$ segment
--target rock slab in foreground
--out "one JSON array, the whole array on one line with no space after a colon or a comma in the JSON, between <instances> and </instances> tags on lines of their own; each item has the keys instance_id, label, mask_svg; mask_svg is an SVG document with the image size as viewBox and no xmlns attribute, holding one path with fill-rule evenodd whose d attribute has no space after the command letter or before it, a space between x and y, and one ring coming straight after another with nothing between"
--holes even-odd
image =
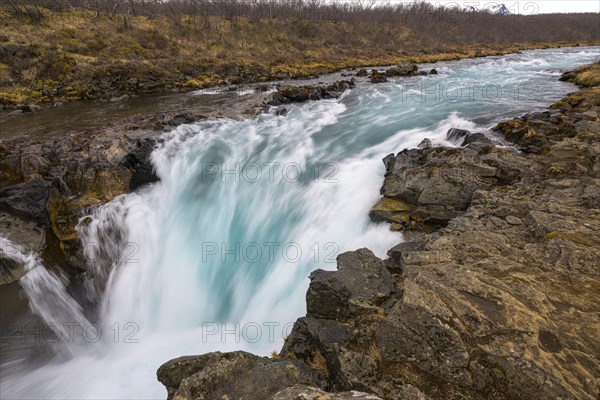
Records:
<instances>
[{"instance_id":1,"label":"rock slab in foreground","mask_svg":"<svg viewBox=\"0 0 600 400\"><path fill-rule=\"evenodd\" d=\"M283 389L296 385L304 385L311 386L318 381L317 374L305 365L296 361L290 360L274 361L265 357L261 357L245 352L240 351L229 353L210 353L200 356L188 356L169 361L159 368L157 374L158 380L167 387L169 399L178 400L194 400L200 398L207 400L219 400L224 398L237 399L265 399L272 398Z\"/></svg>"}]
</instances>

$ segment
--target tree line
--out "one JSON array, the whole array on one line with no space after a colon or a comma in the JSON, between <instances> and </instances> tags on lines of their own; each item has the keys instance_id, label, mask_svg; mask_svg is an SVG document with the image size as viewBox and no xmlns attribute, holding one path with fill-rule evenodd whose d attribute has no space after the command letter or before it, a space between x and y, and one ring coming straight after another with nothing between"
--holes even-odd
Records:
<instances>
[{"instance_id":1,"label":"tree line","mask_svg":"<svg viewBox=\"0 0 600 400\"><path fill-rule=\"evenodd\" d=\"M44 10L51 10L54 17L68 18L73 9L90 18L103 18L113 20L119 29L128 29L131 18L144 17L151 19L168 18L175 25L191 27L195 30L217 29L215 20L225 19L235 24L240 21L262 24L277 20L281 28L281 21L296 21L289 26L290 33L295 36L311 35L311 27L326 23L340 23L354 30L357 34L365 32L365 26L371 26L383 42L397 42L399 33L410 32L411 43L420 42L424 44L451 45L479 44L504 45L513 43L586 42L598 42L600 38L599 13L573 14L537 14L535 3L529 3L522 9L510 15L499 15L491 5L485 9L463 8L457 4L453 7L436 6L424 1L402 2L367 0L0 0L3 9L16 16L28 18L36 23L43 23L43 19L47 17Z\"/></svg>"}]
</instances>

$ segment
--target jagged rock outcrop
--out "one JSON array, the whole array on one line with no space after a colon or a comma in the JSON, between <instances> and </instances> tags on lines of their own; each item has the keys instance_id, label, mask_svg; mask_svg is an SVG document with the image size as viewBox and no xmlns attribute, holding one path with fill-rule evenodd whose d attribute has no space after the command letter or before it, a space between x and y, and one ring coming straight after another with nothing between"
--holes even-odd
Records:
<instances>
[{"instance_id":1,"label":"jagged rock outcrop","mask_svg":"<svg viewBox=\"0 0 600 400\"><path fill-rule=\"evenodd\" d=\"M394 296L374 313L372 308L355 315L340 306L337 314L319 315L311 312L298 321L283 350L283 354L310 361L316 349L327 361L330 383L338 390L355 388L391 399L398 390L389 376L399 377L403 383L411 383L434 396L444 387L446 394L437 398L592 399L597 394L600 353L597 343L600 326L597 319L600 258L599 168L595 167L600 153L595 143L600 134L595 93L590 93L573 109L563 111L555 123L577 126L569 136L550 135L557 131L571 131L568 126L547 126L550 138L545 149L526 155L469 140L468 132L451 131L449 139L465 146L461 148L428 148L406 151L384 158L387 172L383 190L384 197L371 214L390 221L405 213L412 215L417 208L433 214L430 205L453 205L454 216L446 221L447 226L431 234L411 230L410 240L392 248L385 264L401 297ZM468 176L485 185L473 187L469 180L454 180L455 174L440 171L464 170L468 166L472 169ZM313 278L307 297L307 305L318 301L326 295L312 289L325 284ZM344 292L345 286L328 284L330 297L353 296ZM337 281L353 278L343 276L351 269L339 269ZM340 366L361 365L345 375ZM542 113L529 116L534 121L548 114ZM364 279L354 271L351 275L359 282ZM430 182L436 174L441 180ZM429 199L444 199L438 204Z\"/></svg>"},{"instance_id":2,"label":"jagged rock outcrop","mask_svg":"<svg viewBox=\"0 0 600 400\"><path fill-rule=\"evenodd\" d=\"M384 160L386 170L384 182L381 192L383 197L373 208L369 214L375 222L385 221L393 223L392 229L396 230L421 226L426 230L436 229L448 223L448 221L464 212L470 204L475 192L497 184L509 184L520 178L521 170L529 168L529 164L519 158L514 150L496 148L485 135L452 128L448 133L448 140L465 147L459 148L431 147L430 143L422 143L418 149L404 150L396 155L390 154Z\"/></svg>"},{"instance_id":3,"label":"jagged rock outcrop","mask_svg":"<svg viewBox=\"0 0 600 400\"><path fill-rule=\"evenodd\" d=\"M33 223L42 228L48 228L57 239L61 249L74 266L78 265L76 233L75 229L82 211L89 207L108 202L118 195L122 194L158 179L154 173L148 158L155 143L154 139L109 135L105 134L96 136L80 133L61 137L53 137L43 140L21 138L3 141L0 145L0 209Z\"/></svg>"},{"instance_id":4,"label":"jagged rock outcrop","mask_svg":"<svg viewBox=\"0 0 600 400\"><path fill-rule=\"evenodd\" d=\"M123 143L128 152L121 161L122 165L132 172L129 182L129 190L134 191L139 188L150 183L153 183L159 180L150 161L150 156L156 144L156 139L152 138L131 138Z\"/></svg>"}]
</instances>

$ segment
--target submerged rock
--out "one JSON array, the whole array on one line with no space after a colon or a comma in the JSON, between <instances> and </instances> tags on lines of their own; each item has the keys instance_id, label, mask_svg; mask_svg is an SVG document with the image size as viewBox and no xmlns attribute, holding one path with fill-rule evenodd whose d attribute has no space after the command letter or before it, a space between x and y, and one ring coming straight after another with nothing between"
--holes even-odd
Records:
<instances>
[{"instance_id":1,"label":"submerged rock","mask_svg":"<svg viewBox=\"0 0 600 400\"><path fill-rule=\"evenodd\" d=\"M336 98L340 96L346 90L353 88L355 84L353 77L351 80L340 80L328 85L313 85L305 86L281 85L277 87L277 92L273 94L272 99L267 103L272 106L279 106L283 104L302 102L310 100L318 100Z\"/></svg>"},{"instance_id":2,"label":"submerged rock","mask_svg":"<svg viewBox=\"0 0 600 400\"><path fill-rule=\"evenodd\" d=\"M372 70L371 73L370 78L370 82L373 83L382 83L387 82L387 80L385 72L381 72L376 70Z\"/></svg>"},{"instance_id":3,"label":"submerged rock","mask_svg":"<svg viewBox=\"0 0 600 400\"><path fill-rule=\"evenodd\" d=\"M414 76L419 74L418 66L409 62L400 62L397 66L387 69L385 73L387 77L406 76Z\"/></svg>"},{"instance_id":4,"label":"submerged rock","mask_svg":"<svg viewBox=\"0 0 600 400\"><path fill-rule=\"evenodd\" d=\"M446 136L448 140L457 144L458 145L463 145L463 143L466 138L470 133L469 131L461 129L456 128L452 128L448 131Z\"/></svg>"}]
</instances>

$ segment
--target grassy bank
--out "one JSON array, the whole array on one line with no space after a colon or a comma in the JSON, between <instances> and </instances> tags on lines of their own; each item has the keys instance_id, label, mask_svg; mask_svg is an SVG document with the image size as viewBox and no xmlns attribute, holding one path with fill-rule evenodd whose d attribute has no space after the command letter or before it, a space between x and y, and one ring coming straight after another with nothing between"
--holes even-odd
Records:
<instances>
[{"instance_id":1,"label":"grassy bank","mask_svg":"<svg viewBox=\"0 0 600 400\"><path fill-rule=\"evenodd\" d=\"M79 8L59 10L37 7L35 14L4 8L0 13L0 104L11 105L20 103L101 98L123 94L175 88L190 89L219 85L313 76L343 69L375 65L389 65L406 60L419 63L509 53L527 49L559 46L592 44L598 37L593 24L597 22L598 14L559 17L551 33L539 33L545 16L538 16L538 25L503 17L488 20L473 18L460 23L455 19L419 22L407 18L386 21L376 18L352 19L348 17L332 18L258 18L239 15L200 15L189 13L138 15L134 13L102 12ZM469 13L457 13L464 18Z\"/></svg>"}]
</instances>

